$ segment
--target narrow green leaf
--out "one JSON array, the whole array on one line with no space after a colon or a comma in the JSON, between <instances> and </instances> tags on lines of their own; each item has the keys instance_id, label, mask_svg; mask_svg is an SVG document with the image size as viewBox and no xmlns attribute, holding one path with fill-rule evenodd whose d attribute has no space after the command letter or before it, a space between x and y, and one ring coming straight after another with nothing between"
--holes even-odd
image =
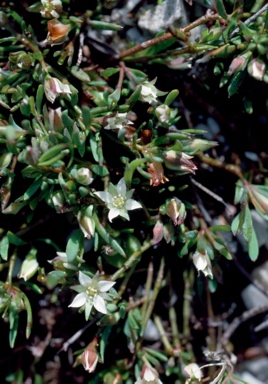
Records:
<instances>
[{"instance_id":1,"label":"narrow green leaf","mask_svg":"<svg viewBox=\"0 0 268 384\"><path fill-rule=\"evenodd\" d=\"M223 0L216 0L216 8L219 14L222 18L226 19L228 18L228 14L227 13L224 5Z\"/></svg>"},{"instance_id":2,"label":"narrow green leaf","mask_svg":"<svg viewBox=\"0 0 268 384\"><path fill-rule=\"evenodd\" d=\"M211 231L231 231L231 227L228 225L214 225L216 226L212 226L208 229Z\"/></svg>"},{"instance_id":3,"label":"narrow green leaf","mask_svg":"<svg viewBox=\"0 0 268 384\"><path fill-rule=\"evenodd\" d=\"M235 94L236 94L244 79L246 74L246 72L244 69L243 71L236 72L232 78L228 87L228 93L229 97L234 95Z\"/></svg>"},{"instance_id":4,"label":"narrow green leaf","mask_svg":"<svg viewBox=\"0 0 268 384\"><path fill-rule=\"evenodd\" d=\"M19 317L17 309L13 308L9 310L9 320L10 326L9 339L10 347L13 348L14 346L17 335L18 329L18 321Z\"/></svg>"},{"instance_id":5,"label":"narrow green leaf","mask_svg":"<svg viewBox=\"0 0 268 384\"><path fill-rule=\"evenodd\" d=\"M44 92L44 88L43 84L40 84L38 87L36 97L36 109L39 115L40 113L41 115L42 108L42 104Z\"/></svg>"},{"instance_id":6,"label":"narrow green leaf","mask_svg":"<svg viewBox=\"0 0 268 384\"><path fill-rule=\"evenodd\" d=\"M2 240L0 246L0 252L1 256L4 261L7 261L8 257L9 241L8 237L6 235Z\"/></svg>"},{"instance_id":7,"label":"narrow green leaf","mask_svg":"<svg viewBox=\"0 0 268 384\"><path fill-rule=\"evenodd\" d=\"M242 226L241 227L242 233L244 237L247 242L250 242L252 238L253 226L252 219L250 211L248 204L246 204L243 208L241 212L241 218L240 216Z\"/></svg>"},{"instance_id":8,"label":"narrow green leaf","mask_svg":"<svg viewBox=\"0 0 268 384\"><path fill-rule=\"evenodd\" d=\"M89 76L83 69L76 66L72 66L70 70L73 76L80 80L80 81L85 82L90 81L90 77Z\"/></svg>"},{"instance_id":9,"label":"narrow green leaf","mask_svg":"<svg viewBox=\"0 0 268 384\"><path fill-rule=\"evenodd\" d=\"M25 201L31 198L38 189L42 183L42 179L39 177L34 181L26 191L23 196L24 201Z\"/></svg>"},{"instance_id":10,"label":"narrow green leaf","mask_svg":"<svg viewBox=\"0 0 268 384\"><path fill-rule=\"evenodd\" d=\"M104 330L101 335L100 343L100 347L99 351L100 353L100 357L101 361L104 361L104 354L107 342L112 329L113 328L108 326L104 328Z\"/></svg>"},{"instance_id":11,"label":"narrow green leaf","mask_svg":"<svg viewBox=\"0 0 268 384\"><path fill-rule=\"evenodd\" d=\"M259 253L259 247L257 238L256 233L253 227L252 229L252 233L251 240L247 245L248 250L250 259L253 261L256 261L258 257Z\"/></svg>"},{"instance_id":12,"label":"narrow green leaf","mask_svg":"<svg viewBox=\"0 0 268 384\"><path fill-rule=\"evenodd\" d=\"M104 77L109 77L119 72L121 70L118 68L109 68L111 67L107 68L99 74Z\"/></svg>"},{"instance_id":13,"label":"narrow green leaf","mask_svg":"<svg viewBox=\"0 0 268 384\"><path fill-rule=\"evenodd\" d=\"M110 174L109 173L109 172L106 166L100 166L96 164L92 166L91 170L96 174L99 176L104 177Z\"/></svg>"},{"instance_id":14,"label":"narrow green leaf","mask_svg":"<svg viewBox=\"0 0 268 384\"><path fill-rule=\"evenodd\" d=\"M27 244L26 242L21 239L13 233L10 231L8 231L6 236L8 237L9 243L14 245L19 246Z\"/></svg>"},{"instance_id":15,"label":"narrow green leaf","mask_svg":"<svg viewBox=\"0 0 268 384\"><path fill-rule=\"evenodd\" d=\"M71 262L78 256L82 256L81 255L83 252L83 240L84 240L82 232L79 228L72 233L72 234L67 243L66 252L68 261Z\"/></svg>"}]
</instances>

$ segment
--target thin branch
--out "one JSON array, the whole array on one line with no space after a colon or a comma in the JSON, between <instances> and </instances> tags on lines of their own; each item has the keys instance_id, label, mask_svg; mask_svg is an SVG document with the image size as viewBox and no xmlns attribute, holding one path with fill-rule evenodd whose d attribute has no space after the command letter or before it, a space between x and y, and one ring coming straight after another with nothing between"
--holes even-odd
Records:
<instances>
[{"instance_id":1,"label":"thin branch","mask_svg":"<svg viewBox=\"0 0 268 384\"><path fill-rule=\"evenodd\" d=\"M264 13L268 8L268 3L267 3L257 12L246 20L244 21L244 25L248 25L249 24L253 21L258 17ZM231 38L238 33L240 29L238 27L230 34L229 38Z\"/></svg>"}]
</instances>

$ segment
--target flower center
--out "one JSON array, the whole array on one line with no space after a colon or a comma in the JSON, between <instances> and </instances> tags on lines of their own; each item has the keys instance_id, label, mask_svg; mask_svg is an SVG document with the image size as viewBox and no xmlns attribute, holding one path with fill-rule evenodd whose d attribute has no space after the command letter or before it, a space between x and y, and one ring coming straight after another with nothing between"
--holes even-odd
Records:
<instances>
[{"instance_id":1,"label":"flower center","mask_svg":"<svg viewBox=\"0 0 268 384\"><path fill-rule=\"evenodd\" d=\"M112 202L113 206L120 209L124 207L126 202L126 198L120 194L117 194L119 195L113 197Z\"/></svg>"},{"instance_id":2,"label":"flower center","mask_svg":"<svg viewBox=\"0 0 268 384\"><path fill-rule=\"evenodd\" d=\"M89 286L88 288L87 286L86 294L89 296L95 296L97 293L98 292L97 289L96 289L93 287Z\"/></svg>"}]
</instances>

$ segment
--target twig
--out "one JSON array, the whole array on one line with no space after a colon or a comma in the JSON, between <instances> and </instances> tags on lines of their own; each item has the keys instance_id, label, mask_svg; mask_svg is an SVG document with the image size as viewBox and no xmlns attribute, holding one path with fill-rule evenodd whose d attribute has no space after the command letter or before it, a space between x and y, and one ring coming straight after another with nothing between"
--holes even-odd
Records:
<instances>
[{"instance_id":1,"label":"twig","mask_svg":"<svg viewBox=\"0 0 268 384\"><path fill-rule=\"evenodd\" d=\"M268 311L268 304L259 307L253 308L244 312L239 316L234 319L230 324L224 333L222 337L222 346L226 346L230 338L235 331L241 323L247 320L264 312Z\"/></svg>"},{"instance_id":2,"label":"twig","mask_svg":"<svg viewBox=\"0 0 268 384\"><path fill-rule=\"evenodd\" d=\"M223 200L224 199L207 188L203 185L201 184L191 177L190 178L192 182L192 183L205 192L216 200L224 205L228 208L229 208L227 203Z\"/></svg>"},{"instance_id":3,"label":"twig","mask_svg":"<svg viewBox=\"0 0 268 384\"><path fill-rule=\"evenodd\" d=\"M253 21L259 16L263 14L268 8L268 3L264 5L260 10L250 17L244 22L244 25L248 25L249 24ZM231 38L240 31L239 27L232 31L232 32L229 36L229 38Z\"/></svg>"},{"instance_id":4,"label":"twig","mask_svg":"<svg viewBox=\"0 0 268 384\"><path fill-rule=\"evenodd\" d=\"M120 60L126 57L134 54L160 43L171 39L175 37L174 36L171 32L167 32L161 36L159 36L141 43L121 53L118 58ZM217 14L211 13L208 14L203 16L199 18L185 27L181 28L181 32L185 34L198 26L206 23L209 21L218 20L222 18ZM187 47L188 50L192 48L188 47Z\"/></svg>"}]
</instances>

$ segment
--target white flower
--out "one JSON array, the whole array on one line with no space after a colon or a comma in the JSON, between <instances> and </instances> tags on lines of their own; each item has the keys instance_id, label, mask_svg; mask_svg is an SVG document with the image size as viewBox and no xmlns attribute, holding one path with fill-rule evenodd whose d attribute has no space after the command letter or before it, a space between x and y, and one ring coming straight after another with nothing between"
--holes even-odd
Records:
<instances>
[{"instance_id":1,"label":"white flower","mask_svg":"<svg viewBox=\"0 0 268 384\"><path fill-rule=\"evenodd\" d=\"M107 206L110 211L109 212L108 217L111 222L115 217L120 216L125 218L128 220L130 219L127 211L137 209L142 208L141 204L131 198L134 191L134 189L127 191L126 188L126 183L123 177L118 183L116 187L111 183L109 183L108 192L97 192L95 193L101 200L105 202Z\"/></svg>"},{"instance_id":2,"label":"white flower","mask_svg":"<svg viewBox=\"0 0 268 384\"><path fill-rule=\"evenodd\" d=\"M198 379L196 380L201 381L202 377L202 373L200 368L199 367L196 363L189 363L184 369L186 372L190 377L186 382L186 384L190 382L189 381L193 379Z\"/></svg>"},{"instance_id":3,"label":"white flower","mask_svg":"<svg viewBox=\"0 0 268 384\"><path fill-rule=\"evenodd\" d=\"M158 90L157 89L154 85L156 81L156 79L154 79L154 80L150 82L146 81L145 82L141 84L141 90L140 99L151 104L153 102L157 102L157 94Z\"/></svg>"},{"instance_id":4,"label":"white flower","mask_svg":"<svg viewBox=\"0 0 268 384\"><path fill-rule=\"evenodd\" d=\"M21 268L18 278L22 278L26 281L30 279L37 271L39 266L39 264L36 257L36 253L37 253L36 249L32 249L28 255L26 257L21 266Z\"/></svg>"},{"instance_id":5,"label":"white flower","mask_svg":"<svg viewBox=\"0 0 268 384\"><path fill-rule=\"evenodd\" d=\"M51 103L54 103L55 99L60 96L65 96L72 93L68 84L66 84L62 83L59 79L52 77L46 77L45 81L44 82L44 89L46 97Z\"/></svg>"},{"instance_id":6,"label":"white flower","mask_svg":"<svg viewBox=\"0 0 268 384\"><path fill-rule=\"evenodd\" d=\"M49 18L59 18L62 11L62 4L61 0L41 0L42 6L40 13L41 13L42 17Z\"/></svg>"},{"instance_id":7,"label":"white flower","mask_svg":"<svg viewBox=\"0 0 268 384\"><path fill-rule=\"evenodd\" d=\"M146 383L155 384L162 384L162 382L159 378L159 376L156 370L153 369L146 365L144 365L139 378L138 379L135 383L136 384L148 384Z\"/></svg>"},{"instance_id":8,"label":"white flower","mask_svg":"<svg viewBox=\"0 0 268 384\"><path fill-rule=\"evenodd\" d=\"M208 277L213 278L211 263L211 261L207 253L203 254L197 251L196 251L193 256L193 260L194 264L198 271L199 272L203 272L205 276L210 276Z\"/></svg>"},{"instance_id":9,"label":"white flower","mask_svg":"<svg viewBox=\"0 0 268 384\"><path fill-rule=\"evenodd\" d=\"M88 320L91 311L93 306L94 306L96 310L104 314L107 314L107 310L105 300L111 300L110 296L106 293L115 283L115 282L103 280L99 281L99 272L96 273L93 278L91 278L79 270L79 280L80 284L71 288L79 293L68 307L74 307L76 308L84 306L86 320Z\"/></svg>"},{"instance_id":10,"label":"white flower","mask_svg":"<svg viewBox=\"0 0 268 384\"><path fill-rule=\"evenodd\" d=\"M124 128L128 125L130 125L134 123L127 119L127 113L120 113L116 112L116 114L108 116L104 119L106 125L104 125L104 129L111 130L119 129L119 130Z\"/></svg>"},{"instance_id":11,"label":"white flower","mask_svg":"<svg viewBox=\"0 0 268 384\"><path fill-rule=\"evenodd\" d=\"M168 121L170 117L170 109L167 105L163 104L162 104L155 109L155 113L159 121L163 123Z\"/></svg>"}]
</instances>

